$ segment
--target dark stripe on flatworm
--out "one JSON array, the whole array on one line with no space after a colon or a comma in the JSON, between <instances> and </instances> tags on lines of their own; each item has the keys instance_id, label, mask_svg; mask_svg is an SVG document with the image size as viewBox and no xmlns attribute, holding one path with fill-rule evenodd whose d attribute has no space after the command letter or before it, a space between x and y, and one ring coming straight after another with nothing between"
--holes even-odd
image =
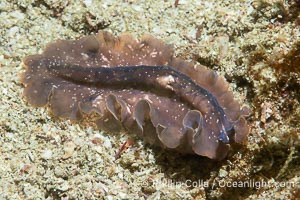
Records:
<instances>
[{"instance_id":1,"label":"dark stripe on flatworm","mask_svg":"<svg viewBox=\"0 0 300 200\"><path fill-rule=\"evenodd\" d=\"M219 140L226 144L229 143L229 138L226 132L232 129L233 123L228 120L224 111L213 94L202 87L198 85L186 75L167 66L134 66L112 67L108 68L104 67L83 67L76 65L70 65L57 62L54 64L46 65L50 73L64 79L82 84L92 84L98 87L114 87L121 88L128 87L142 89L146 90L151 88L151 91L161 95L162 91L171 91L176 95L193 107L200 111L204 120L203 121L203 127L211 126L212 135L216 134Z\"/></svg>"}]
</instances>

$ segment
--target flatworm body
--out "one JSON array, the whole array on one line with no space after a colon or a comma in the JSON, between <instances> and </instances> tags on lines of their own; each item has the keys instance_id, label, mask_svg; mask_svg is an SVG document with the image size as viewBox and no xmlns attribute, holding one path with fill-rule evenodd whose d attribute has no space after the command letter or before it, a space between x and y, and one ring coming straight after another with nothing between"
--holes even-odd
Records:
<instances>
[{"instance_id":1,"label":"flatworm body","mask_svg":"<svg viewBox=\"0 0 300 200\"><path fill-rule=\"evenodd\" d=\"M174 149L180 152L196 154L219 160L224 158L227 154L230 141L241 142L246 140L249 130L244 116L247 114L246 109L240 109L239 103L234 100L232 91L228 91L228 83L214 72L200 65L196 65L173 57L173 51L172 47L149 35L145 36L139 41L126 34L116 37L106 32L100 32L96 35L92 35L73 41L61 41L48 45L43 54L30 56L23 60L27 68L21 79L25 86L24 94L29 103L35 106L49 106L54 115L75 120L81 119L84 113L97 112L100 116L97 125L107 131L117 131L125 128L130 132L138 135L151 144L159 145L165 148Z\"/></svg>"}]
</instances>

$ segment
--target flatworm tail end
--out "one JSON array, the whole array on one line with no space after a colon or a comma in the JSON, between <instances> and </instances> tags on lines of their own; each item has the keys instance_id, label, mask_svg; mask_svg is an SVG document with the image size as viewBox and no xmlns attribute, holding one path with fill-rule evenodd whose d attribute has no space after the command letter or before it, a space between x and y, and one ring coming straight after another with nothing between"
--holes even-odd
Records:
<instances>
[{"instance_id":1,"label":"flatworm tail end","mask_svg":"<svg viewBox=\"0 0 300 200\"><path fill-rule=\"evenodd\" d=\"M236 100L234 98L233 92L229 90L229 83L223 78L225 77L220 76L214 71L205 67L205 66L184 61L183 59L173 58L170 66L175 69L185 74L202 87L211 92L218 102L224 111L229 121L233 123L233 127L235 130L236 134L234 138L235 141L238 142L246 141L247 137L249 133L249 128L245 119L250 113L249 107L245 107L241 108L239 102ZM230 131L232 127L230 125L226 131Z\"/></svg>"}]
</instances>

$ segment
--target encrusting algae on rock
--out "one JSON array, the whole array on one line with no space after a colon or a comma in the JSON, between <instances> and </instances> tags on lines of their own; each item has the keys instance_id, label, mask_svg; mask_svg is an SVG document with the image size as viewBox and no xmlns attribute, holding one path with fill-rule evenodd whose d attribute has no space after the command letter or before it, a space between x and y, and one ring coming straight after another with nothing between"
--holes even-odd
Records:
<instances>
[{"instance_id":1,"label":"encrusting algae on rock","mask_svg":"<svg viewBox=\"0 0 300 200\"><path fill-rule=\"evenodd\" d=\"M82 119L84 113L97 112L100 116L97 125L107 131L117 131L124 129L141 137L149 143L170 149L174 149L182 153L196 154L218 160L225 158L229 149L230 141L241 142L246 141L249 130L245 117L249 112L247 107L240 108L239 102L234 100L233 93L228 90L229 85L223 77L217 75L214 71L202 66L173 57L174 52L172 47L149 35L143 36L139 41L127 34L116 37L107 32L99 32L98 34L84 37L80 39L71 41L62 40L49 44L43 53L26 57L24 63L28 69L22 74L21 81L25 85L24 96L31 105L40 107L48 105L55 116L77 120Z\"/></svg>"}]
</instances>

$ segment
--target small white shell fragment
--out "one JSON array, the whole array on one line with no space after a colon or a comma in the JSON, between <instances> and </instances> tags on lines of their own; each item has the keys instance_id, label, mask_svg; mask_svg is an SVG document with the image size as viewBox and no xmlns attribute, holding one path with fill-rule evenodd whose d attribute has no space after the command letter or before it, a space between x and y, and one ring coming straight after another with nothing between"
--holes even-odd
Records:
<instances>
[{"instance_id":1,"label":"small white shell fragment","mask_svg":"<svg viewBox=\"0 0 300 200\"><path fill-rule=\"evenodd\" d=\"M42 154L43 155L41 155L43 159L47 160L51 159L53 154L51 150L47 149L45 149Z\"/></svg>"}]
</instances>

